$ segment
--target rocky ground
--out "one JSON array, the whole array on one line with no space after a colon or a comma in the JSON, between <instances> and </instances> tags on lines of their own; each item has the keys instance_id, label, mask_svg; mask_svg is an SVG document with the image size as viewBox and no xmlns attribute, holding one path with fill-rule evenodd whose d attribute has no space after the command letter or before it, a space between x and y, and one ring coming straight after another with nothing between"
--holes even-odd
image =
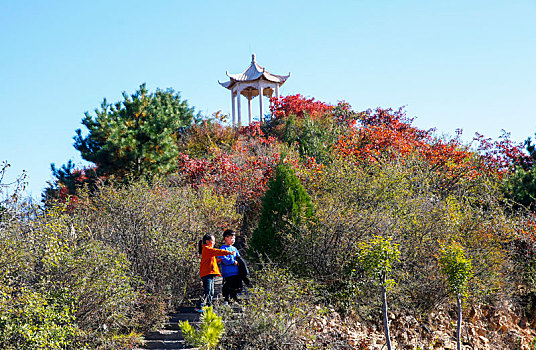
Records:
<instances>
[{"instance_id":1,"label":"rocky ground","mask_svg":"<svg viewBox=\"0 0 536 350\"><path fill-rule=\"evenodd\" d=\"M484 349L503 350L507 349L518 350L536 350L536 318L526 318L521 310L506 302L498 305L484 307L477 305L468 305L463 312L462 335L462 350ZM389 312L390 330L393 349L404 350L431 349L456 349L456 330L457 314L456 305L440 308L421 318L412 315L395 312ZM382 323L361 322L355 317L342 319L340 315L333 311L313 320L311 326L317 330L317 344L326 349L341 349L340 344L348 344L348 349L366 350L375 350L386 349ZM188 320L194 324L199 324L199 315L193 311L193 303L187 307L182 307L175 313L169 315L169 319L162 329L146 335L143 349L193 349L184 340L178 327L178 322ZM221 278L216 278L216 287L217 296L221 290Z\"/></svg>"},{"instance_id":2,"label":"rocky ground","mask_svg":"<svg viewBox=\"0 0 536 350\"><path fill-rule=\"evenodd\" d=\"M536 349L536 318L530 321L524 317L520 317L519 312L509 305L501 305L494 308L483 308L479 306L471 306L464 311L464 318L462 328L462 349L512 349L529 350ZM392 343L394 349L456 349L456 311L454 307L450 309L443 309L430 313L427 318L419 320L415 316L391 312L389 314ZM367 324L352 320L343 321L335 312L316 320L313 325L328 339L332 337L345 339L347 343L355 349L385 349L385 340L382 324Z\"/></svg>"}]
</instances>

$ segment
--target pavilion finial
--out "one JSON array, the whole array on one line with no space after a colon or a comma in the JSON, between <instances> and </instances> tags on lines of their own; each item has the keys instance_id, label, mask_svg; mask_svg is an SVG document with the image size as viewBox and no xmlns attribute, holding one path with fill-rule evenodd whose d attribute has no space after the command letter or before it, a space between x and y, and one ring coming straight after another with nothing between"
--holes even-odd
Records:
<instances>
[{"instance_id":1,"label":"pavilion finial","mask_svg":"<svg viewBox=\"0 0 536 350\"><path fill-rule=\"evenodd\" d=\"M252 63L255 63L256 61L256 55L254 54L252 54Z\"/></svg>"}]
</instances>

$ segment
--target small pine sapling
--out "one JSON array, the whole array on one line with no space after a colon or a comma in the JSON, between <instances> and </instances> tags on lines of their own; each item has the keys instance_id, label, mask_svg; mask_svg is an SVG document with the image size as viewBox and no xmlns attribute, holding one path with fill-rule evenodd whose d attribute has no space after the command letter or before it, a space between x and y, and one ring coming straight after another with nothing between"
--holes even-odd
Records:
<instances>
[{"instance_id":1,"label":"small pine sapling","mask_svg":"<svg viewBox=\"0 0 536 350\"><path fill-rule=\"evenodd\" d=\"M215 313L212 307L204 307L199 330L197 330L187 321L179 322L179 327L187 343L193 346L201 347L199 349L208 350L215 349L219 342L223 334L224 326L222 318Z\"/></svg>"}]
</instances>

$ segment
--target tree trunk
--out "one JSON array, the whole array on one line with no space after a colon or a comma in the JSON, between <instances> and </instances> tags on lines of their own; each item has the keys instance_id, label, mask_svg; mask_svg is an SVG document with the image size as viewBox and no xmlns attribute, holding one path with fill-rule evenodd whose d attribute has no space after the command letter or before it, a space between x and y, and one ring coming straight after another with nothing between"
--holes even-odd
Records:
<instances>
[{"instance_id":1,"label":"tree trunk","mask_svg":"<svg viewBox=\"0 0 536 350\"><path fill-rule=\"evenodd\" d=\"M382 291L383 311L383 319L385 335L387 347L388 350L391 350L391 344L390 339L389 328L387 310L386 289L385 285L382 285Z\"/></svg>"},{"instance_id":2,"label":"tree trunk","mask_svg":"<svg viewBox=\"0 0 536 350\"><path fill-rule=\"evenodd\" d=\"M457 332L457 350L461 350L461 331L462 313L462 304L461 299L459 294L457 294L458 313Z\"/></svg>"}]
</instances>

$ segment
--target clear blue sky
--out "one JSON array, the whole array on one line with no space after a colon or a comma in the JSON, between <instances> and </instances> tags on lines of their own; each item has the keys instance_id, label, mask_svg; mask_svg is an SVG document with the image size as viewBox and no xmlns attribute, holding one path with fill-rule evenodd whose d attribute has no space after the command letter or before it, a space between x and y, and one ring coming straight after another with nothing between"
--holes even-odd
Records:
<instances>
[{"instance_id":1,"label":"clear blue sky","mask_svg":"<svg viewBox=\"0 0 536 350\"><path fill-rule=\"evenodd\" d=\"M172 87L198 111L208 116L218 110L230 113L230 95L216 80L226 80L225 70L237 74L247 67L254 52L259 64L275 74L293 73L281 90L282 95L300 93L332 104L344 99L356 110L379 107L406 107L407 114L415 118L415 125L422 128L437 127L438 133L452 135L457 128L464 129L464 139L470 140L476 131L496 139L502 129L511 132L513 140L522 141L536 132L536 0L486 1L375 0L327 1L20 1L0 0L0 161L6 160L12 164L8 179L26 169L29 176L28 193L37 199L51 176L50 163L63 164L70 159L82 165L79 153L72 147L73 137L85 111L93 112L105 96L111 103L121 100L121 92L133 93L144 81L150 91Z\"/></svg>"}]
</instances>

